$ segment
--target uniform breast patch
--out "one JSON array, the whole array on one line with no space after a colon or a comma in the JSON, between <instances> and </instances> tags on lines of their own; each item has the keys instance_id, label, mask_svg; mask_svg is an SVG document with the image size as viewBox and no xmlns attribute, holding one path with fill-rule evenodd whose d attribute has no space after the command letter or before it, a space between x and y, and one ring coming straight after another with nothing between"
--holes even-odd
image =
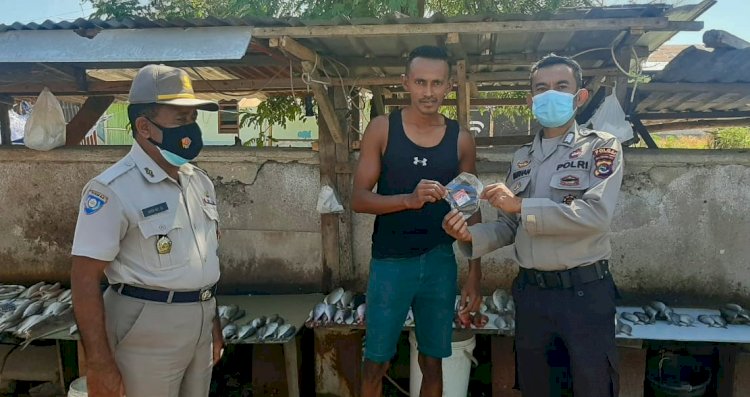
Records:
<instances>
[{"instance_id":1,"label":"uniform breast patch","mask_svg":"<svg viewBox=\"0 0 750 397\"><path fill-rule=\"evenodd\" d=\"M608 178L613 172L613 164L616 158L617 154L617 150L612 148L600 148L593 151L595 164L594 175L599 178L604 179Z\"/></svg>"},{"instance_id":2,"label":"uniform breast patch","mask_svg":"<svg viewBox=\"0 0 750 397\"><path fill-rule=\"evenodd\" d=\"M559 163L556 168L556 170L567 169L588 169L589 167L589 161L581 160L574 161L570 160L572 161L567 161L563 163Z\"/></svg>"},{"instance_id":3,"label":"uniform breast patch","mask_svg":"<svg viewBox=\"0 0 750 397\"><path fill-rule=\"evenodd\" d=\"M580 179L577 177L572 175L568 175L563 177L560 179L560 185L563 186L573 187L581 185L580 184Z\"/></svg>"},{"instance_id":4,"label":"uniform breast patch","mask_svg":"<svg viewBox=\"0 0 750 397\"><path fill-rule=\"evenodd\" d=\"M583 149L581 148L577 148L579 149L576 149L569 154L569 158L571 159L575 159L579 157L580 157L583 152Z\"/></svg>"},{"instance_id":5,"label":"uniform breast patch","mask_svg":"<svg viewBox=\"0 0 750 397\"><path fill-rule=\"evenodd\" d=\"M108 200L107 196L97 191L93 190L89 190L85 200L84 209L85 214L90 215L94 214L102 208L106 204Z\"/></svg>"},{"instance_id":6,"label":"uniform breast patch","mask_svg":"<svg viewBox=\"0 0 750 397\"><path fill-rule=\"evenodd\" d=\"M167 211L168 207L166 202L162 202L162 203L142 209L142 211L144 218L147 217L163 212Z\"/></svg>"}]
</instances>

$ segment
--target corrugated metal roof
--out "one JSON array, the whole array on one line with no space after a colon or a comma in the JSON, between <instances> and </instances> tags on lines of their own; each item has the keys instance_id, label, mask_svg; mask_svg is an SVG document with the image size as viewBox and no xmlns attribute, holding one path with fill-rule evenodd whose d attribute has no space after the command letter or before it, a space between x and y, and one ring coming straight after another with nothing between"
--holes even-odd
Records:
<instances>
[{"instance_id":1,"label":"corrugated metal roof","mask_svg":"<svg viewBox=\"0 0 750 397\"><path fill-rule=\"evenodd\" d=\"M644 92L640 94L637 109L638 113L666 112L746 111L750 111L750 93L748 83L750 83L750 49L710 49L700 46L691 46L686 48L670 61L663 70L654 76L652 83L673 83L675 89L668 92L660 91Z\"/></svg>"},{"instance_id":2,"label":"corrugated metal roof","mask_svg":"<svg viewBox=\"0 0 750 397\"><path fill-rule=\"evenodd\" d=\"M310 21L297 18L268 18L262 17L155 20L136 18L119 20L79 19L71 21L0 25L0 34L39 30L72 30L84 35L94 35L98 30L213 27L220 26L289 27L456 23L519 21L579 20L668 17L670 21L684 21L693 20L708 7L713 4L714 0L705 0L699 4L673 8L665 5L636 5L605 7L562 9L554 13L486 15L446 17L438 14L428 18L400 17L393 14L382 18L349 18L341 17L324 21L318 20ZM460 46L466 55L470 73L509 72L526 72L530 64L548 52L571 55L594 49L605 49L620 42L624 36L623 30L604 30L546 32L459 33ZM296 38L304 46L333 61L323 63L331 78L348 77L358 80L382 76L397 78L403 73L406 56L411 49L423 44L444 45L446 34L402 34L389 36L349 37L336 36L330 37ZM199 72L186 68L197 80L224 80L245 79L249 80L290 79L290 60L286 55L271 47L266 39L254 38L243 62L223 62L179 64L174 66L192 66ZM59 81L60 73L50 73L48 65L31 64L19 71L9 64L0 64L0 86L17 81L36 81L55 78ZM127 81L141 65L74 64L70 66L86 69L90 79L106 81ZM615 66L607 50L586 52L576 58L584 69L606 70ZM677 32L654 32L642 34L634 44L651 52ZM293 76L299 77L301 70L299 64L293 61ZM496 82L513 82L513 78L497 77ZM515 80L525 80L524 73L515 73Z\"/></svg>"}]
</instances>

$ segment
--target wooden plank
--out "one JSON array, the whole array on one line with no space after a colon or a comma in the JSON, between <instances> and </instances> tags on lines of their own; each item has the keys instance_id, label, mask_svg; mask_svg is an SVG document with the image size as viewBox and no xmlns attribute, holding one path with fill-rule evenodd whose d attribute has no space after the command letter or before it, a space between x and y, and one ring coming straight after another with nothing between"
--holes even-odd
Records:
<instances>
[{"instance_id":1,"label":"wooden plank","mask_svg":"<svg viewBox=\"0 0 750 397\"><path fill-rule=\"evenodd\" d=\"M750 42L744 40L723 30L707 30L703 36L703 42L705 46L710 48L739 49L744 49L750 47Z\"/></svg>"},{"instance_id":2,"label":"wooden plank","mask_svg":"<svg viewBox=\"0 0 750 397\"><path fill-rule=\"evenodd\" d=\"M456 65L457 83L457 100L456 102L458 123L460 127L468 130L470 118L469 112L470 106L470 97L467 76L466 78L467 70L467 65L465 60L459 60Z\"/></svg>"},{"instance_id":3,"label":"wooden plank","mask_svg":"<svg viewBox=\"0 0 750 397\"><path fill-rule=\"evenodd\" d=\"M670 21L665 17L648 17L646 18L612 18L557 20L535 20L480 22L442 23L355 25L308 26L284 27L257 27L252 29L252 37L257 38L267 38L287 36L295 38L307 38L324 37L328 38L356 36L364 37L372 36L419 35L425 34L434 35L446 35L450 33L470 33L479 34L494 33L592 31L611 31L624 30L636 27L649 31L699 31L703 29L703 23L691 21Z\"/></svg>"},{"instance_id":4,"label":"wooden plank","mask_svg":"<svg viewBox=\"0 0 750 397\"><path fill-rule=\"evenodd\" d=\"M341 128L340 122L337 117L327 91L321 83L312 82L310 85L322 116L335 143L345 143L345 138ZM318 79L318 74L312 63L303 60L303 69L310 74L311 78Z\"/></svg>"},{"instance_id":5,"label":"wooden plank","mask_svg":"<svg viewBox=\"0 0 750 397\"><path fill-rule=\"evenodd\" d=\"M652 124L647 125L649 132L674 131L693 129L707 129L727 127L743 127L750 126L750 118L742 118L740 119L705 120L697 120Z\"/></svg>"},{"instance_id":6,"label":"wooden plank","mask_svg":"<svg viewBox=\"0 0 750 397\"><path fill-rule=\"evenodd\" d=\"M132 81L87 81L88 91L82 91L76 82L55 81L49 80L30 83L0 84L0 95L4 94L14 96L36 96L47 86L56 96L77 95L95 96L102 95L123 95L128 94ZM289 90L292 84L296 87L301 87L307 84L300 78L279 78L275 79L239 79L217 80L193 80L193 88L196 93L232 92L241 92L261 90ZM399 86L403 79L399 76L330 78L318 76L314 79L324 82L327 86L341 86L342 82L346 86ZM513 72L488 72L467 74L467 79L473 82L528 82L529 75L527 71ZM613 68L584 69L584 76L605 75L614 75L619 72ZM738 84L741 88L744 84Z\"/></svg>"},{"instance_id":7,"label":"wooden plank","mask_svg":"<svg viewBox=\"0 0 750 397\"><path fill-rule=\"evenodd\" d=\"M89 96L74 117L66 126L66 145L78 145L84 138L86 134L96 123L112 103L115 99L114 96Z\"/></svg>"},{"instance_id":8,"label":"wooden plank","mask_svg":"<svg viewBox=\"0 0 750 397\"><path fill-rule=\"evenodd\" d=\"M374 108L377 115L385 115L386 113L382 87L375 86L370 88L373 95L372 104Z\"/></svg>"},{"instance_id":9,"label":"wooden plank","mask_svg":"<svg viewBox=\"0 0 750 397\"><path fill-rule=\"evenodd\" d=\"M328 291L333 288L334 281L339 279L338 271L340 262L338 245L339 241L338 216L334 214L321 214L322 258L323 262L322 266L323 274L322 286L324 291ZM335 189L336 185L335 167L336 161L336 147L332 137L329 131L329 124L322 117L318 118L319 134L319 138L320 180L321 186L327 185Z\"/></svg>"},{"instance_id":10,"label":"wooden plank","mask_svg":"<svg viewBox=\"0 0 750 397\"><path fill-rule=\"evenodd\" d=\"M492 380L492 397L521 397L520 391L513 389L515 382L515 373L516 369L515 360L515 355L513 349L513 338L504 336L495 335L491 337L491 358Z\"/></svg>"},{"instance_id":11,"label":"wooden plank","mask_svg":"<svg viewBox=\"0 0 750 397\"><path fill-rule=\"evenodd\" d=\"M718 356L718 367L715 373L716 381L716 396L739 396L743 394L734 393L737 382L742 387L741 391L747 391L750 386L750 382L742 380L750 378L750 372L746 371L739 375L744 379L735 379L735 375L738 368L737 364L741 361L746 361L744 364L750 363L747 359L750 358L746 353L742 353L740 347L736 345L726 344L721 344L717 346Z\"/></svg>"},{"instance_id":12,"label":"wooden plank","mask_svg":"<svg viewBox=\"0 0 750 397\"><path fill-rule=\"evenodd\" d=\"M364 330L321 328L314 328L315 369L315 395L322 396L353 397L360 395L360 390L362 359L362 347Z\"/></svg>"},{"instance_id":13,"label":"wooden plank","mask_svg":"<svg viewBox=\"0 0 750 397\"><path fill-rule=\"evenodd\" d=\"M302 61L307 61L322 67L321 61L319 55L314 51L304 46L290 37L286 36L283 36L279 38L271 38L269 41L269 47L274 48L279 48L291 55Z\"/></svg>"},{"instance_id":14,"label":"wooden plank","mask_svg":"<svg viewBox=\"0 0 750 397\"><path fill-rule=\"evenodd\" d=\"M639 348L618 347L619 362L620 390L619 397L644 397L644 385L646 369L646 362L647 350Z\"/></svg>"},{"instance_id":15,"label":"wooden plank","mask_svg":"<svg viewBox=\"0 0 750 397\"><path fill-rule=\"evenodd\" d=\"M4 103L0 103L0 142L4 145L12 145L12 139L9 113L11 106Z\"/></svg>"},{"instance_id":16,"label":"wooden plank","mask_svg":"<svg viewBox=\"0 0 750 397\"><path fill-rule=\"evenodd\" d=\"M284 360L285 362L286 378L288 386L288 397L300 397L299 372L300 364L298 358L298 347L297 338L292 339L283 345Z\"/></svg>"},{"instance_id":17,"label":"wooden plank","mask_svg":"<svg viewBox=\"0 0 750 397\"><path fill-rule=\"evenodd\" d=\"M253 395L270 396L287 397L289 391L283 354L283 349L280 345L262 344L252 345L251 362L251 378Z\"/></svg>"},{"instance_id":18,"label":"wooden plank","mask_svg":"<svg viewBox=\"0 0 750 397\"><path fill-rule=\"evenodd\" d=\"M526 98L472 98L469 104L470 107L491 106L527 106ZM386 106L405 106L410 104L410 98L390 98L383 101ZM460 103L459 100L453 99L445 99L442 103L443 106L456 106ZM467 100L468 98L468 85L472 83L467 83Z\"/></svg>"},{"instance_id":19,"label":"wooden plank","mask_svg":"<svg viewBox=\"0 0 750 397\"><path fill-rule=\"evenodd\" d=\"M336 173L336 191L344 210L338 217L339 276L335 284L350 288L354 287L351 283L355 281L354 257L353 252L353 214L351 209L352 183L353 174L346 174ZM334 107L337 117L341 122L341 128L345 133L343 142L335 144L336 163L348 163L353 161L351 154L350 142L358 137L354 136L353 118L348 117L349 111L346 97L341 89L337 88L332 90ZM356 97L351 99L355 101Z\"/></svg>"},{"instance_id":20,"label":"wooden plank","mask_svg":"<svg viewBox=\"0 0 750 397\"><path fill-rule=\"evenodd\" d=\"M445 41L445 45L453 59L466 59L466 52L463 46L460 41L460 34L456 32L452 32L447 34Z\"/></svg>"},{"instance_id":21,"label":"wooden plank","mask_svg":"<svg viewBox=\"0 0 750 397\"><path fill-rule=\"evenodd\" d=\"M709 111L707 112L678 112L656 113L638 113L638 117L642 120L662 120L685 119L710 119L733 118L745 118L750 117L750 111Z\"/></svg>"},{"instance_id":22,"label":"wooden plank","mask_svg":"<svg viewBox=\"0 0 750 397\"><path fill-rule=\"evenodd\" d=\"M644 92L656 92L673 93L690 92L713 93L718 93L722 94L729 93L750 94L750 83L651 83L639 85L638 90Z\"/></svg>"},{"instance_id":23,"label":"wooden plank","mask_svg":"<svg viewBox=\"0 0 750 397\"><path fill-rule=\"evenodd\" d=\"M637 116L632 116L631 114L630 120L634 128L635 132L637 132L644 141L649 149L654 149L659 148L651 136L648 130Z\"/></svg>"},{"instance_id":24,"label":"wooden plank","mask_svg":"<svg viewBox=\"0 0 750 397\"><path fill-rule=\"evenodd\" d=\"M516 146L525 144L533 141L534 135L519 135L515 136L504 136L482 137L476 137L475 140L477 146L505 145L511 145Z\"/></svg>"}]
</instances>

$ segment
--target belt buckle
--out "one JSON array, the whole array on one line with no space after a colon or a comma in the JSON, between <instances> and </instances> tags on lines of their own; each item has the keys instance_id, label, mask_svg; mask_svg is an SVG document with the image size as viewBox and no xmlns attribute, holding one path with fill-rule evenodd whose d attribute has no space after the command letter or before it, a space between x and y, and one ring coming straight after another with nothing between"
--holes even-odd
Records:
<instances>
[{"instance_id":1,"label":"belt buckle","mask_svg":"<svg viewBox=\"0 0 750 397\"><path fill-rule=\"evenodd\" d=\"M212 288L206 288L201 290L199 295L200 301L206 301L210 300L213 296Z\"/></svg>"},{"instance_id":2,"label":"belt buckle","mask_svg":"<svg viewBox=\"0 0 750 397\"><path fill-rule=\"evenodd\" d=\"M536 280L538 285L542 288L546 288L546 283L544 277L544 275L540 272L536 272L535 275Z\"/></svg>"}]
</instances>

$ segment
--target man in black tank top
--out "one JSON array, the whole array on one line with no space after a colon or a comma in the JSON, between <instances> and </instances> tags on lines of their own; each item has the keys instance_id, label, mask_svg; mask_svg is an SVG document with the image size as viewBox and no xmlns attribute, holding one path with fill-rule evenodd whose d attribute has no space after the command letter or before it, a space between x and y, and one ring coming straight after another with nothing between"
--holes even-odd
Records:
<instances>
[{"instance_id":1,"label":"man in black tank top","mask_svg":"<svg viewBox=\"0 0 750 397\"><path fill-rule=\"evenodd\" d=\"M360 157L354 180L352 207L355 212L377 215L372 237L372 256L367 294L367 325L361 397L382 396L382 379L396 350L396 345L407 314L411 309L415 321L420 366L423 376L420 396L442 396L442 358L451 356L451 340L455 305L457 269L452 244L454 239L446 234L442 227L442 220L451 209L443 198L446 194L445 185L462 172L476 173L476 153L473 137L455 121L447 118L438 112L445 95L452 90L448 57L444 49L428 46L416 48L409 56L403 81L404 88L411 94L411 104L401 110L374 118L367 127L361 144ZM474 259L470 262L469 277L461 292L461 314L478 311L481 301L479 290L481 271L479 261ZM480 221L478 212L469 223Z\"/></svg>"}]
</instances>

